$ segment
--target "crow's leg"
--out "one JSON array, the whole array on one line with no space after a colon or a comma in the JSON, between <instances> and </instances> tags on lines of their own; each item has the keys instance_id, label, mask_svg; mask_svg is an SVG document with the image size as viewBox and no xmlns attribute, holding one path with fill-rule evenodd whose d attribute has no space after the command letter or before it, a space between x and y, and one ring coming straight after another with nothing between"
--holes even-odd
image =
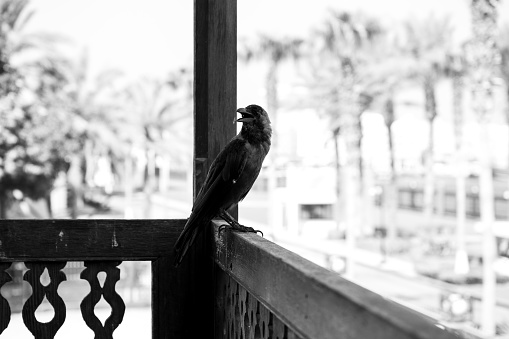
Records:
<instances>
[{"instance_id":1,"label":"crow's leg","mask_svg":"<svg viewBox=\"0 0 509 339\"><path fill-rule=\"evenodd\" d=\"M219 229L219 232L223 231L225 228L229 228L236 231L243 232L248 232L257 233L259 232L263 237L263 232L259 230L256 230L251 227L249 227L242 225L225 210L221 210L223 211L220 211L219 216L225 220L228 224L221 225Z\"/></svg>"}]
</instances>

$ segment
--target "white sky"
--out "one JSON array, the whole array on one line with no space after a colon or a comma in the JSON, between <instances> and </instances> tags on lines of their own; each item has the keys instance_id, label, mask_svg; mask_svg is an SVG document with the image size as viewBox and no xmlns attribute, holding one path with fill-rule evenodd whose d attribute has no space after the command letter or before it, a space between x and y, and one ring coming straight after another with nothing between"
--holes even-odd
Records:
<instances>
[{"instance_id":1,"label":"white sky","mask_svg":"<svg viewBox=\"0 0 509 339\"><path fill-rule=\"evenodd\" d=\"M119 68L134 76L144 74L164 76L169 70L192 64L193 1L187 0L32 0L31 6L38 11L28 28L33 31L45 31L67 36L74 42L74 53L78 54L86 47L90 55L92 70L96 74L100 69ZM460 37L468 33L468 0L383 0L352 0L346 1L328 0L238 0L238 37L248 37L260 32L270 33L276 35L306 36L326 15L328 9L349 10L353 11L361 10L378 17L384 22L390 23L396 20L422 16L430 13L451 15ZM507 0L501 9L501 19L506 21L509 16L509 8Z\"/></svg>"},{"instance_id":2,"label":"white sky","mask_svg":"<svg viewBox=\"0 0 509 339\"><path fill-rule=\"evenodd\" d=\"M134 76L140 75L165 76L169 71L187 64L192 65L192 1L143 0L32 0L32 6L38 10L31 23L30 30L52 32L69 37L75 44L75 53L78 54L86 47L90 55L92 71L96 73L101 69L118 68Z\"/></svg>"},{"instance_id":3,"label":"white sky","mask_svg":"<svg viewBox=\"0 0 509 339\"><path fill-rule=\"evenodd\" d=\"M74 55L78 55L86 48L90 56L91 72L96 74L105 69L117 68L133 78L141 76L164 77L171 71L180 67L192 65L193 43L193 1L187 0L32 0L31 5L37 12L28 28L33 31L52 32L69 37L74 43L70 49ZM294 36L307 37L313 28L318 26L327 15L329 9L359 11L377 17L385 24L430 15L449 15L456 30L456 39L460 41L466 38L470 31L469 0L298 0L238 0L238 38L251 38L262 32L277 36ZM238 106L254 103L265 104L264 65L247 65L238 64ZM500 12L500 22L509 24L509 1L502 1ZM281 89L282 100L292 100L292 93L286 93L283 85ZM304 120L292 119L292 125L297 129L288 133L298 133L299 121L302 125ZM416 153L416 149L412 148L409 153Z\"/></svg>"}]
</instances>

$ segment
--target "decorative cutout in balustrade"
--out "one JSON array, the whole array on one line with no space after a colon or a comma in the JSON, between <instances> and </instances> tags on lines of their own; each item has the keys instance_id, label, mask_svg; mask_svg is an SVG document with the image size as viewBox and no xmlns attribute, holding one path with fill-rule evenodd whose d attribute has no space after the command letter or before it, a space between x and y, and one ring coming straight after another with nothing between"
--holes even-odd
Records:
<instances>
[{"instance_id":1,"label":"decorative cutout in balustrade","mask_svg":"<svg viewBox=\"0 0 509 339\"><path fill-rule=\"evenodd\" d=\"M299 339L301 338L293 331L279 318L267 308L235 280L223 271L219 271L218 290L222 295L221 299L224 304L216 311L223 312L223 322L222 337L232 339Z\"/></svg>"},{"instance_id":2,"label":"decorative cutout in balustrade","mask_svg":"<svg viewBox=\"0 0 509 339\"><path fill-rule=\"evenodd\" d=\"M64 323L66 318L66 305L58 293L58 288L61 282L66 281L66 274L62 271L66 265L66 262L60 261L56 262L26 262L25 264L28 270L22 278L32 286L32 294L24 304L22 312L23 321L28 330L33 334L35 339L44 338L53 338ZM115 290L115 286L120 278L120 270L117 266L122 262L118 261L89 261L85 263L85 269L81 273L81 278L89 282L91 289L88 295L83 300L81 304L82 316L85 322L94 332L96 338L113 338L113 333L122 321L125 311L125 303ZM0 294L0 335L7 327L11 318L11 311L8 301ZM55 316L48 322L39 322L34 314L45 298L53 308ZM103 325L94 313L94 309L102 296L111 307L113 311ZM11 266L11 262L0 262L0 288L12 280L11 276L5 271ZM106 278L102 286L98 279L99 272L106 272ZM40 279L46 271L50 279Z\"/></svg>"}]
</instances>

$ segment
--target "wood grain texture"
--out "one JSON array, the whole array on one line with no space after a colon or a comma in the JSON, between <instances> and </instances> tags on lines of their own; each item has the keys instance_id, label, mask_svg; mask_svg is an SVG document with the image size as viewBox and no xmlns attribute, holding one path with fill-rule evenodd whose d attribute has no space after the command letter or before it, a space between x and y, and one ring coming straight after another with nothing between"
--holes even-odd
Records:
<instances>
[{"instance_id":1,"label":"wood grain texture","mask_svg":"<svg viewBox=\"0 0 509 339\"><path fill-rule=\"evenodd\" d=\"M174 270L173 261L166 257L162 257L153 261L151 266L152 274L152 289L151 287L152 301L151 305L152 313L152 338L180 338L178 334L181 330L179 326L182 322L178 317L179 311L178 302L180 301L176 298L180 295L173 292L175 290L179 290L183 287L177 285L173 281L179 279L175 277Z\"/></svg>"},{"instance_id":2,"label":"wood grain texture","mask_svg":"<svg viewBox=\"0 0 509 339\"><path fill-rule=\"evenodd\" d=\"M9 304L7 300L0 294L0 334L6 329L10 321L11 317L11 312ZM12 281L11 277L6 271L11 265L11 263L0 263L0 290L5 283Z\"/></svg>"},{"instance_id":3,"label":"wood grain texture","mask_svg":"<svg viewBox=\"0 0 509 339\"><path fill-rule=\"evenodd\" d=\"M294 332L255 298L250 293L223 270L218 269L216 273L216 327L215 338L234 338L257 339L277 339L290 338L301 339Z\"/></svg>"},{"instance_id":4,"label":"wood grain texture","mask_svg":"<svg viewBox=\"0 0 509 339\"><path fill-rule=\"evenodd\" d=\"M0 261L51 261L55 260L76 261L108 259L122 260L151 260L165 256L172 256L173 245L184 226L186 220L111 220L2 220L0 224Z\"/></svg>"},{"instance_id":5,"label":"wood grain texture","mask_svg":"<svg viewBox=\"0 0 509 339\"><path fill-rule=\"evenodd\" d=\"M193 189L195 198L205 179L210 165L219 152L236 133L236 127L232 122L236 115L236 91L237 53L236 49L237 33L237 0L194 0L194 180ZM211 231L209 226L191 249L178 270L178 274L170 278L170 284L179 288L173 291L172 299L178 303L180 311L175 317L190 326L179 331L175 329L180 337L193 338L212 338L214 334L214 264L211 254ZM237 208L232 213L236 216ZM194 325L188 322L195 321Z\"/></svg>"},{"instance_id":6,"label":"wood grain texture","mask_svg":"<svg viewBox=\"0 0 509 339\"><path fill-rule=\"evenodd\" d=\"M152 294L153 326L153 338L213 338L213 301L214 295L213 270L213 260L210 255L211 251L210 245L211 227L199 235L195 243L177 269L173 265L173 259L161 258L153 262L152 266L153 278Z\"/></svg>"},{"instance_id":7,"label":"wood grain texture","mask_svg":"<svg viewBox=\"0 0 509 339\"><path fill-rule=\"evenodd\" d=\"M444 339L459 338L460 336L437 327L433 321L409 309L388 300L308 261L297 255L257 235L228 232L216 233L220 223L215 223L214 256L219 266L243 286L251 294L302 338L325 339L341 338L346 339L368 338L399 339Z\"/></svg>"},{"instance_id":8,"label":"wood grain texture","mask_svg":"<svg viewBox=\"0 0 509 339\"><path fill-rule=\"evenodd\" d=\"M194 125L195 138L194 147L195 178L194 191L196 195L204 181L209 167L212 161L224 146L236 133L236 126L232 122L236 115L236 93L237 53L236 48L237 35L236 31L237 19L236 0L195 0L194 13Z\"/></svg>"},{"instance_id":9,"label":"wood grain texture","mask_svg":"<svg viewBox=\"0 0 509 339\"><path fill-rule=\"evenodd\" d=\"M22 315L25 325L34 336L35 339L42 339L53 338L64 322L66 317L66 307L64 302L58 293L58 287L61 282L67 280L65 275L61 270L65 267L66 262L51 262L46 263L32 262L26 262L25 264L28 269L24 276L24 280L30 283L32 290L32 294L23 306ZM48 322L42 323L37 320L34 313L42 302L45 297L54 309L54 316L52 320ZM45 287L40 280L41 276L46 269L50 278L49 284Z\"/></svg>"}]
</instances>

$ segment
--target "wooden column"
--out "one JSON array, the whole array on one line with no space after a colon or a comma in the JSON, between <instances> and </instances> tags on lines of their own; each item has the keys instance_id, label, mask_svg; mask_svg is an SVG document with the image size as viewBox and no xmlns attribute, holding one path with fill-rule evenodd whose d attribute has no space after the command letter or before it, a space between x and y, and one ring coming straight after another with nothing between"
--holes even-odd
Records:
<instances>
[{"instance_id":1,"label":"wooden column","mask_svg":"<svg viewBox=\"0 0 509 339\"><path fill-rule=\"evenodd\" d=\"M237 11L236 0L195 0L194 5L194 167L193 194L195 198L206 177L210 164L224 146L236 134L236 125L232 123L236 115L236 21ZM215 290L214 265L211 246L212 225L199 237L189 252L187 257L179 268L175 282L183 293L178 299L182 301L180 318L185 324L179 325L180 330L185 329L183 333L179 331L180 338L214 338L214 294Z\"/></svg>"},{"instance_id":2,"label":"wooden column","mask_svg":"<svg viewBox=\"0 0 509 339\"><path fill-rule=\"evenodd\" d=\"M208 168L215 157L224 146L236 134L236 127L233 121L236 115L236 71L236 38L236 18L237 14L236 0L195 0L194 47L194 169L194 193L195 197L205 179Z\"/></svg>"}]
</instances>

